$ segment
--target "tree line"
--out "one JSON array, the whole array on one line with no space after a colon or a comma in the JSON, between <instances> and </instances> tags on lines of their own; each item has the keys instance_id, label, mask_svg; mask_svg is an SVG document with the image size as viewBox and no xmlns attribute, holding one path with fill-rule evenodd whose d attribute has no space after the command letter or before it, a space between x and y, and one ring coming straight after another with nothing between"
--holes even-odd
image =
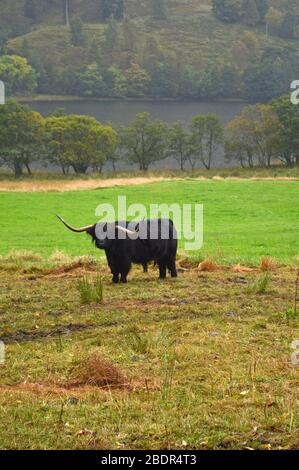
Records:
<instances>
[{"instance_id":1,"label":"tree line","mask_svg":"<svg viewBox=\"0 0 299 470\"><path fill-rule=\"evenodd\" d=\"M80 0L20 0L13 2L4 0L0 18L0 79L6 83L8 94L60 94L86 97L139 98L145 97L160 98L185 98L204 99L239 98L251 101L266 101L286 93L292 80L299 75L299 57L296 48L268 41L262 46L260 36L252 30L242 32L236 42L230 46L225 57L218 56L194 65L198 58L189 56L189 49L171 48L170 51L155 33L141 37L137 21L131 21L125 14L126 3L119 0L93 0L85 3ZM296 21L298 14L291 5L293 0L282 0L275 3L276 10L265 0L213 0L214 15L224 22L240 22L249 21L248 5L254 5L258 15L258 25L262 25L263 29L276 34L286 15ZM44 44L38 49L29 35L17 42L17 47L4 40L1 54L1 35L5 34L6 28L12 28L12 35L23 34L22 28L28 20L31 25L37 24L50 10L54 19L57 12L64 13L69 27L62 30L65 38L66 52L62 67L56 50L51 54L45 53ZM163 0L149 0L149 11L156 22L171 21L167 7L168 3ZM89 14L93 21L105 23L102 36L95 35L83 21L91 21L83 16ZM295 35L299 27L285 29ZM21 32L17 32L19 26L13 27L14 21L20 23Z\"/></svg>"},{"instance_id":2,"label":"tree line","mask_svg":"<svg viewBox=\"0 0 299 470\"><path fill-rule=\"evenodd\" d=\"M280 2L271 2L268 0L212 0L213 10L214 15L221 21L228 23L241 23L248 26L267 25L267 32L276 34L284 38L299 38L299 19L298 0L283 0Z\"/></svg>"},{"instance_id":3,"label":"tree line","mask_svg":"<svg viewBox=\"0 0 299 470\"><path fill-rule=\"evenodd\" d=\"M25 95L32 95L36 93L54 93L92 98L141 98L149 96L153 98L174 98L217 99L232 97L254 101L261 101L266 102L277 96L283 94L288 90L293 78L299 75L299 61L289 53L282 50L278 51L268 47L261 56L257 55L243 71L238 70L233 64L212 62L200 69L187 65L180 60L173 62L168 62L167 57L159 56L160 52L155 44L149 44L148 49L148 54L142 65L133 60L128 67L122 68L114 64L110 66L103 66L97 49L90 51L91 57L91 63L76 69L69 65L60 73L55 70L46 71L40 62L29 62L26 58L14 54L0 56L0 79L5 83L8 96ZM249 35L246 39L254 51L255 38ZM115 38L118 36L111 30L109 34ZM77 40L80 35L77 31ZM150 50L157 51L151 54Z\"/></svg>"},{"instance_id":4,"label":"tree line","mask_svg":"<svg viewBox=\"0 0 299 470\"><path fill-rule=\"evenodd\" d=\"M224 129L218 116L214 114L194 116L188 126L179 121L169 125L160 120L152 120L148 113L139 113L129 126L116 129L110 124L102 124L92 117L81 115L66 115L61 109L46 118L29 107L12 100L5 105L0 106L0 165L10 168L18 178L26 171L31 174L31 165L36 162L46 167L52 165L59 166L65 175L72 171L79 175L91 171L101 173L105 164L110 163L115 171L119 162L125 162L146 172L151 165L170 157L177 161L178 168L183 171L188 167L194 170L200 166L208 170L214 165L217 153L224 149L225 160L246 167L262 166L268 167L280 161L288 167L299 165L299 107L291 104L289 97L285 96L274 100L270 105L260 104L246 106Z\"/></svg>"}]
</instances>

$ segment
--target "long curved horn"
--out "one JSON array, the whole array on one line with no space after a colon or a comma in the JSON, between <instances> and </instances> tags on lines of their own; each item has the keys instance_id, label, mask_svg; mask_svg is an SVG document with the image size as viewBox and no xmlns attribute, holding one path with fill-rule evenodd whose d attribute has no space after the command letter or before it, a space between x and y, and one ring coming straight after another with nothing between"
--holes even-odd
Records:
<instances>
[{"instance_id":1,"label":"long curved horn","mask_svg":"<svg viewBox=\"0 0 299 470\"><path fill-rule=\"evenodd\" d=\"M77 233L81 233L86 232L90 229L94 227L94 225L95 224L80 228L75 228L70 225L66 222L64 220L61 216L57 215L57 217L67 228L73 232Z\"/></svg>"},{"instance_id":2,"label":"long curved horn","mask_svg":"<svg viewBox=\"0 0 299 470\"><path fill-rule=\"evenodd\" d=\"M123 231L121 232L128 234L126 235L132 236L134 235L135 237L138 233L139 232L129 230L121 226L117 225L116 224L115 228L120 231Z\"/></svg>"}]
</instances>

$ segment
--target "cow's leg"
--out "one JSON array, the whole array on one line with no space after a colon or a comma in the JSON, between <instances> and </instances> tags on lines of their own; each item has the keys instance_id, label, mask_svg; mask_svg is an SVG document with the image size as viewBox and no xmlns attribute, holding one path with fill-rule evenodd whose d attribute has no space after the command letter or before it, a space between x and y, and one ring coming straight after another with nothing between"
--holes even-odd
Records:
<instances>
[{"instance_id":1,"label":"cow's leg","mask_svg":"<svg viewBox=\"0 0 299 470\"><path fill-rule=\"evenodd\" d=\"M143 271L144 273L148 273L148 264L147 263L143 263L142 267L143 265Z\"/></svg>"},{"instance_id":2,"label":"cow's leg","mask_svg":"<svg viewBox=\"0 0 299 470\"><path fill-rule=\"evenodd\" d=\"M126 284L127 282L127 277L131 269L131 264L127 259L127 262L124 262L122 263L121 274L120 282Z\"/></svg>"},{"instance_id":3,"label":"cow's leg","mask_svg":"<svg viewBox=\"0 0 299 470\"><path fill-rule=\"evenodd\" d=\"M160 279L164 279L166 278L167 266L165 260L160 260L159 262L158 260L159 272L159 277Z\"/></svg>"},{"instance_id":4,"label":"cow's leg","mask_svg":"<svg viewBox=\"0 0 299 470\"><path fill-rule=\"evenodd\" d=\"M167 267L169 270L171 274L171 277L176 278L177 276L176 262L175 259L172 258L167 261Z\"/></svg>"},{"instance_id":5,"label":"cow's leg","mask_svg":"<svg viewBox=\"0 0 299 470\"><path fill-rule=\"evenodd\" d=\"M116 284L119 283L119 273L113 272L112 273L113 275L112 282Z\"/></svg>"}]
</instances>

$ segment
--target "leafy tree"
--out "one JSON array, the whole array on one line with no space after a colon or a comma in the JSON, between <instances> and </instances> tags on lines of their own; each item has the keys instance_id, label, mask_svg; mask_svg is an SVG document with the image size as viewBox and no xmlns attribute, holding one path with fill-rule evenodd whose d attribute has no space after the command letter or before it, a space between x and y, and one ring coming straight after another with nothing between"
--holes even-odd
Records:
<instances>
[{"instance_id":1,"label":"leafy tree","mask_svg":"<svg viewBox=\"0 0 299 470\"><path fill-rule=\"evenodd\" d=\"M97 63L87 65L83 70L76 74L76 84L75 91L80 95L91 97L98 97L105 96L106 92L106 88L101 69Z\"/></svg>"},{"instance_id":2,"label":"leafy tree","mask_svg":"<svg viewBox=\"0 0 299 470\"><path fill-rule=\"evenodd\" d=\"M84 30L84 25L81 18L78 16L73 17L70 22L71 32L71 36L72 44L75 46L82 46L85 44L86 40L86 36Z\"/></svg>"},{"instance_id":3,"label":"leafy tree","mask_svg":"<svg viewBox=\"0 0 299 470\"><path fill-rule=\"evenodd\" d=\"M109 155L115 151L117 144L117 134L111 126L101 124L95 119L89 116L67 115L69 116L51 117L47 118L46 123L46 137L48 157L49 161L59 164L64 172L68 167L72 167L76 173L86 173L89 168L97 169L101 168Z\"/></svg>"},{"instance_id":4,"label":"leafy tree","mask_svg":"<svg viewBox=\"0 0 299 470\"><path fill-rule=\"evenodd\" d=\"M219 73L218 69L217 64L211 62L199 73L198 88L198 96L204 98L209 97L213 97L217 96L219 84L221 79Z\"/></svg>"},{"instance_id":5,"label":"leafy tree","mask_svg":"<svg viewBox=\"0 0 299 470\"><path fill-rule=\"evenodd\" d=\"M243 0L242 11L242 16L244 24L251 26L255 26L256 25L260 22L261 18L257 7L256 0Z\"/></svg>"},{"instance_id":6,"label":"leafy tree","mask_svg":"<svg viewBox=\"0 0 299 470\"><path fill-rule=\"evenodd\" d=\"M228 125L226 129L226 141L225 145L226 159L230 160L234 159L240 162L243 167L247 164L253 168L255 160L261 166L270 166L272 159L279 157L280 145L280 132L281 126L277 114L271 105L258 104L245 107L240 114L233 119Z\"/></svg>"},{"instance_id":7,"label":"leafy tree","mask_svg":"<svg viewBox=\"0 0 299 470\"><path fill-rule=\"evenodd\" d=\"M133 97L143 97L147 93L150 81L150 77L146 71L137 63L132 63L130 67L124 72L127 81L128 91L128 96Z\"/></svg>"},{"instance_id":8,"label":"leafy tree","mask_svg":"<svg viewBox=\"0 0 299 470\"><path fill-rule=\"evenodd\" d=\"M105 33L105 45L107 50L109 51L113 51L119 47L119 29L116 21L114 20L110 20L106 28Z\"/></svg>"},{"instance_id":9,"label":"leafy tree","mask_svg":"<svg viewBox=\"0 0 299 470\"><path fill-rule=\"evenodd\" d=\"M0 56L0 79L5 83L7 92L9 93L25 93L23 94L33 93L37 87L37 75L34 69L28 63L27 59L16 55L8 56L10 55Z\"/></svg>"},{"instance_id":10,"label":"leafy tree","mask_svg":"<svg viewBox=\"0 0 299 470\"><path fill-rule=\"evenodd\" d=\"M173 157L179 164L181 170L183 171L185 168L185 164L189 159L192 153L193 148L192 145L191 137L190 133L185 130L181 122L178 122L171 126L169 130L168 145L168 155Z\"/></svg>"},{"instance_id":11,"label":"leafy tree","mask_svg":"<svg viewBox=\"0 0 299 470\"><path fill-rule=\"evenodd\" d=\"M161 62L156 64L156 65L152 71L151 75L150 90L150 94L157 97L176 97L178 93L178 84L175 67L165 62Z\"/></svg>"},{"instance_id":12,"label":"leafy tree","mask_svg":"<svg viewBox=\"0 0 299 470\"><path fill-rule=\"evenodd\" d=\"M256 6L259 14L260 20L260 21L264 21L269 9L269 0L255 0Z\"/></svg>"},{"instance_id":13,"label":"leafy tree","mask_svg":"<svg viewBox=\"0 0 299 470\"><path fill-rule=\"evenodd\" d=\"M225 157L226 161L230 162L236 160L243 168L248 166L253 169L254 164L254 146L252 141L250 137L250 132L247 125L247 121L240 115L232 120L227 126L225 130Z\"/></svg>"},{"instance_id":14,"label":"leafy tree","mask_svg":"<svg viewBox=\"0 0 299 470\"><path fill-rule=\"evenodd\" d=\"M298 133L299 125L299 106L296 106L291 103L289 96L284 96L273 100L272 105L276 113L277 113L280 124L279 138L280 144L280 159L289 167L293 166L294 163L299 166L299 131Z\"/></svg>"},{"instance_id":15,"label":"leafy tree","mask_svg":"<svg viewBox=\"0 0 299 470\"><path fill-rule=\"evenodd\" d=\"M105 21L113 19L119 21L123 19L124 15L124 0L100 0L100 14L102 21Z\"/></svg>"},{"instance_id":16,"label":"leafy tree","mask_svg":"<svg viewBox=\"0 0 299 470\"><path fill-rule=\"evenodd\" d=\"M152 4L152 15L154 19L158 20L162 20L166 19L166 11L165 0L151 0Z\"/></svg>"},{"instance_id":17,"label":"leafy tree","mask_svg":"<svg viewBox=\"0 0 299 470\"><path fill-rule=\"evenodd\" d=\"M42 137L44 121L42 117L39 113L33 111L28 107L20 104L14 101L10 101L5 105L0 106L0 161L14 171L15 177L20 177L23 173L25 167L30 175L31 174L30 163L40 159L42 147Z\"/></svg>"},{"instance_id":18,"label":"leafy tree","mask_svg":"<svg viewBox=\"0 0 299 470\"><path fill-rule=\"evenodd\" d=\"M216 17L221 21L225 22L232 23L239 21L241 17L242 13L242 0L212 0L213 12Z\"/></svg>"},{"instance_id":19,"label":"leafy tree","mask_svg":"<svg viewBox=\"0 0 299 470\"><path fill-rule=\"evenodd\" d=\"M167 157L166 151L167 137L167 125L159 120L151 122L149 113L142 113L137 115L130 127L123 129L122 134L121 146L128 160L132 163L138 164L141 171L147 171L150 165Z\"/></svg>"},{"instance_id":20,"label":"leafy tree","mask_svg":"<svg viewBox=\"0 0 299 470\"><path fill-rule=\"evenodd\" d=\"M127 96L127 80L122 70L115 66L111 66L105 73L105 82L109 96L115 97L119 97L119 98Z\"/></svg>"},{"instance_id":21,"label":"leafy tree","mask_svg":"<svg viewBox=\"0 0 299 470\"><path fill-rule=\"evenodd\" d=\"M200 75L198 71L193 66L185 65L180 75L179 86L179 90L178 95L186 97L194 97L198 96L198 91L200 88Z\"/></svg>"},{"instance_id":22,"label":"leafy tree","mask_svg":"<svg viewBox=\"0 0 299 470\"><path fill-rule=\"evenodd\" d=\"M193 118L191 127L192 131L193 159L194 163L194 157L203 164L206 169L210 170L214 156L220 145L223 141L223 129L218 116L212 113L205 116L198 115Z\"/></svg>"},{"instance_id":23,"label":"leafy tree","mask_svg":"<svg viewBox=\"0 0 299 470\"><path fill-rule=\"evenodd\" d=\"M288 89L292 80L293 72L291 66L288 62L287 58L279 58L281 57L272 58L266 55L261 61L252 64L247 68L245 70L243 75L244 91L244 97L249 100L267 102L276 96L280 96L284 91Z\"/></svg>"}]
</instances>

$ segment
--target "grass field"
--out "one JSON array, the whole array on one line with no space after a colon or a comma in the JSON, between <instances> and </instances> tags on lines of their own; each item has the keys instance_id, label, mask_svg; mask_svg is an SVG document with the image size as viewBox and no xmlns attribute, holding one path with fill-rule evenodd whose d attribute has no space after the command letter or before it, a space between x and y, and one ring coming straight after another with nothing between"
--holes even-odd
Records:
<instances>
[{"instance_id":1,"label":"grass field","mask_svg":"<svg viewBox=\"0 0 299 470\"><path fill-rule=\"evenodd\" d=\"M0 337L5 345L5 363L0 366L0 449L299 449L299 432L298 367L291 362L291 343L299 338L299 300L295 301L298 255L298 211L299 181L199 181L186 180L85 191L14 193L0 192L0 320ZM72 234L56 221L54 214L59 212L72 223L81 225L95 221L95 207L102 202L116 203L117 195L126 195L129 203L203 203L205 210L205 244L203 250L193 255L198 259L210 257L204 269L187 257L180 256L178 279L157 280L157 268L151 266L148 275L135 266L126 285L112 285L109 271L104 260L98 263L91 256L72 259L74 255L98 254L86 236ZM99 286L104 298L89 296L87 286ZM260 269L261 256L270 256L277 259L265 263ZM45 261L56 249L65 252L49 259ZM238 262L252 267L234 266Z\"/></svg>"},{"instance_id":2,"label":"grass field","mask_svg":"<svg viewBox=\"0 0 299 470\"><path fill-rule=\"evenodd\" d=\"M82 306L76 285L83 274L95 279L95 266L87 264L79 268L59 267L49 271L35 270L0 271L1 321L1 335L6 345L6 363L0 367L0 448L5 449L211 449L298 449L299 406L298 397L298 368L291 363L291 343L299 337L299 318L293 309L295 269L285 268L268 273L266 288L259 272L237 273L232 271L214 272L183 271L177 280L156 281L156 271L144 276L140 269L134 271L127 286L111 286L107 268L102 268L105 301ZM103 371L102 358L113 364Z\"/></svg>"},{"instance_id":3,"label":"grass field","mask_svg":"<svg viewBox=\"0 0 299 470\"><path fill-rule=\"evenodd\" d=\"M199 258L213 257L222 262L258 263L261 256L271 256L282 262L293 262L298 253L299 211L299 181L199 181L185 180L149 184L138 186L127 186L96 190L59 193L55 192L41 193L0 193L0 227L1 231L0 254L4 255L13 250L30 250L48 256L57 250L72 255L96 254L97 253L86 236L73 234L64 229L54 216L59 213L72 224L82 226L96 221L95 210L98 204L109 202L116 206L118 195L127 196L127 205L138 202L148 207L150 203L200 203L204 205L204 245L202 250L192 254Z\"/></svg>"}]
</instances>

